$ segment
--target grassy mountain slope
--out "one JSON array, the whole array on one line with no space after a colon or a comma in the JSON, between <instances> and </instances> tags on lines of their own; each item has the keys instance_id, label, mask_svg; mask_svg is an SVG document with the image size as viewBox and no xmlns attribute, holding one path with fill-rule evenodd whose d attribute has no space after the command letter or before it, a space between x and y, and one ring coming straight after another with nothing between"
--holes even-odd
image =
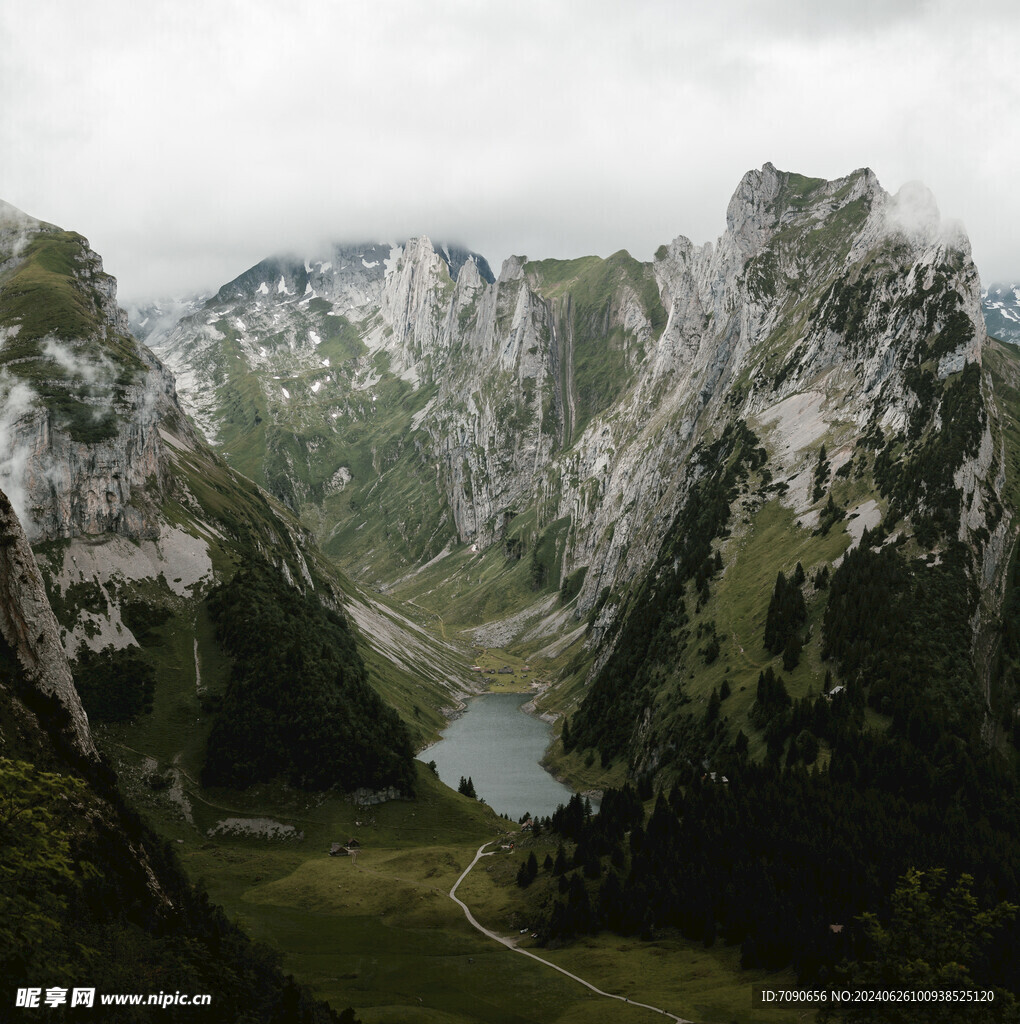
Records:
<instances>
[{"instance_id":1,"label":"grassy mountain slope","mask_svg":"<svg viewBox=\"0 0 1020 1024\"><path fill-rule=\"evenodd\" d=\"M383 592L355 606L396 623L405 615L453 647L509 648L550 684L538 706L564 715L553 763L585 783L640 781L676 791L647 814L620 857L580 830L575 880L539 908L551 939L596 927L679 930L698 942L720 934L742 947L746 964L794 966L813 978L826 929L871 909L886 913L903 872L918 866L974 875L984 906L1015 894L1017 653L1013 635L1015 366L1008 350L985 342L977 278L965 239L941 227L929 196L907 192L888 197L866 169L830 183L764 167L739 183L718 246L695 247L680 237L643 265L625 255L567 261L508 260L497 282L487 282L466 263L456 276L425 239L387 253L356 253L331 277L327 261L278 261L269 275L254 267L164 343L190 382L193 414L220 443L223 460L244 466L313 530L332 556ZM611 876L637 913L628 923L612 913ZM1016 988L1008 966L996 960L980 968L997 983ZM835 849L845 885L829 886L825 858ZM407 710L429 722L430 703L404 698Z\"/></svg>"},{"instance_id":2,"label":"grassy mountain slope","mask_svg":"<svg viewBox=\"0 0 1020 1024\"><path fill-rule=\"evenodd\" d=\"M724 686L734 695L718 743L745 735L755 755L765 753L764 723L751 718L759 672L784 672L791 695L802 698L845 684L823 632L828 581L868 529L871 545L894 541L907 563L941 560L962 543L960 594L978 578L1001 579L1012 547L1012 511L1000 500L998 422L989 416L990 377L981 370L983 335L976 275L965 239L941 228L932 199L921 190L888 197L867 169L830 182L764 167L742 180L728 211L728 230L717 246L696 247L680 237L644 265L624 254L567 261L509 259L495 283L463 269L455 278L425 239L327 271L328 262L280 260L242 276L161 343L196 380L203 376L253 403L239 421L215 407L228 459L245 463L301 512L332 555L443 633L486 646L512 645L561 679L542 704L553 711L580 708L573 750L590 750L605 769L658 770L684 756L686 705L705 706ZM778 647L765 641L775 582L798 574L803 610ZM986 635L997 604L964 600ZM992 642L986 636L972 686L986 689ZM866 716L877 727L888 726L888 703L875 699ZM338 330L348 339L346 352L322 355ZM576 758L557 763L580 772Z\"/></svg>"},{"instance_id":3,"label":"grassy mountain slope","mask_svg":"<svg viewBox=\"0 0 1020 1024\"><path fill-rule=\"evenodd\" d=\"M174 850L130 809L108 764L75 743L66 728L67 708L41 691L25 669L24 652L16 647L6 627L24 616L24 581L7 578L6 552L27 542L4 494L0 496L4 509L3 635L0 639L0 862L0 972L4 1008L14 1007L17 988L95 987L98 996L124 991L208 993L214 998L206 1011L211 1021L337 1020L337 1016L280 972L275 953L255 945L187 879ZM137 1020L135 1008L103 1007L103 1020ZM173 1020L189 1018L194 1010L171 1006L159 1010ZM36 621L34 630L54 628ZM56 636L46 640L59 651Z\"/></svg>"},{"instance_id":4,"label":"grassy mountain slope","mask_svg":"<svg viewBox=\"0 0 1020 1024\"><path fill-rule=\"evenodd\" d=\"M0 472L35 540L50 595L64 629L63 642L70 656L83 649L133 650L150 624L171 619L184 647L194 646L194 666L205 652L212 664L226 661L207 631L200 631L206 593L244 562L265 561L287 581L338 612L352 590L281 501L231 468L202 441L180 411L171 376L128 332L126 319L115 303L115 283L81 236L43 224L6 206L0 224L0 385L7 398L1 429L7 450ZM409 623L396 623L364 597L358 603L360 620L370 636L376 628L407 653L398 665L379 652L372 655L370 676L405 716L418 744L433 736L443 720L438 708L454 705L463 687L462 658ZM323 350L340 359L352 342L342 327L328 333L321 314L313 320L324 332ZM143 655L158 676L165 675L158 651ZM205 680L214 690L226 681L222 678ZM293 471L284 464L280 478Z\"/></svg>"}]
</instances>

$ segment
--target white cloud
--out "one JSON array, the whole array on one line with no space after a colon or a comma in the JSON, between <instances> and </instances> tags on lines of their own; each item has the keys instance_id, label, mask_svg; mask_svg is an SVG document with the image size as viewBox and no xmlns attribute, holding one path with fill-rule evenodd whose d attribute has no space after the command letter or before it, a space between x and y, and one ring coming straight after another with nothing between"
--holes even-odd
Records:
<instances>
[{"instance_id":1,"label":"white cloud","mask_svg":"<svg viewBox=\"0 0 1020 1024\"><path fill-rule=\"evenodd\" d=\"M112 376L113 370L112 364L101 354L94 354L87 358L80 357L71 349L51 339L46 339L42 349L43 355L57 363L62 369L74 378L79 378L91 384L101 380L106 381Z\"/></svg>"},{"instance_id":2,"label":"white cloud","mask_svg":"<svg viewBox=\"0 0 1020 1024\"><path fill-rule=\"evenodd\" d=\"M31 534L33 524L30 515L26 474L31 453L31 446L18 440L18 421L31 412L35 403L36 396L32 389L24 383L12 380L5 372L0 372L0 489L6 493L14 510L26 531Z\"/></svg>"},{"instance_id":3,"label":"white cloud","mask_svg":"<svg viewBox=\"0 0 1020 1024\"><path fill-rule=\"evenodd\" d=\"M833 5L797 0L684 5L658 0L623 5L599 0L495 5L462 0L386 0L377 4L227 3L39 0L0 12L0 148L5 154L0 195L32 214L86 233L129 299L214 287L274 250L299 249L313 239L387 238L420 234L459 239L484 253L496 267L509 252L563 256L628 248L642 258L680 232L700 242L719 235L729 195L745 171L770 160L779 167L832 178L869 164L890 191L915 178L931 187L947 215L964 220L985 276L1020 275L1020 253L1004 225L1020 222L1020 197L1011 180L1020 145L1010 114L1020 106L1020 82L1008 55L1020 51L1020 18L1011 5L913 0Z\"/></svg>"}]
</instances>

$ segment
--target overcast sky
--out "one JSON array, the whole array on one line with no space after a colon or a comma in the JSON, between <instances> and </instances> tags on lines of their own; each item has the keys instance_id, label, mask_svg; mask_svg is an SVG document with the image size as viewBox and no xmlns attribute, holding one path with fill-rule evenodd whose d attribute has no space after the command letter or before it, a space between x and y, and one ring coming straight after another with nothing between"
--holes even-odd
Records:
<instances>
[{"instance_id":1,"label":"overcast sky","mask_svg":"<svg viewBox=\"0 0 1020 1024\"><path fill-rule=\"evenodd\" d=\"M642 259L680 233L699 243L719 237L727 202L743 172L766 162L813 176L837 177L867 164L890 192L917 178L933 188L943 216L964 221L983 280L1020 277L1020 130L1020 17L1009 2L893 0L630 1L376 0L306 3L293 0L35 0L0 6L0 197L33 215L85 234L119 280L121 302L213 289L274 250L307 250L317 238L384 240L423 233L468 244L498 266L510 252L540 258L628 250Z\"/></svg>"}]
</instances>

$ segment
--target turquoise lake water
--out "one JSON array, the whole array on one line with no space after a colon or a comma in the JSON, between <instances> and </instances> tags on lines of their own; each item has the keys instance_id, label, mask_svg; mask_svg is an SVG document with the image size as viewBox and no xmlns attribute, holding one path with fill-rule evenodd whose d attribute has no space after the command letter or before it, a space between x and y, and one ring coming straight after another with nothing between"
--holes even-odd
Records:
<instances>
[{"instance_id":1,"label":"turquoise lake water","mask_svg":"<svg viewBox=\"0 0 1020 1024\"><path fill-rule=\"evenodd\" d=\"M519 709L534 695L517 693L483 694L470 700L464 713L450 723L439 742L417 755L422 762L436 761L439 775L443 782L456 790L461 776L471 777L478 797L483 799L497 812L506 814L516 822L525 812L544 817L569 800L574 793L541 767L539 762L551 740L551 727L539 718L524 713Z\"/></svg>"}]
</instances>

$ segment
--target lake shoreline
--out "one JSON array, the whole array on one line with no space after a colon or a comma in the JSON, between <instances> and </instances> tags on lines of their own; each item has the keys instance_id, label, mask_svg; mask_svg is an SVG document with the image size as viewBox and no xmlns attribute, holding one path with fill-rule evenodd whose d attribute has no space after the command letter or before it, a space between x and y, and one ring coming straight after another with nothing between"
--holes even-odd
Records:
<instances>
[{"instance_id":1,"label":"lake shoreline","mask_svg":"<svg viewBox=\"0 0 1020 1024\"><path fill-rule=\"evenodd\" d=\"M570 800L575 791L542 764L553 738L550 721L535 712L534 703L544 690L533 684L526 691L482 693L468 700L465 709L444 729L440 739L417 755L425 764L435 760L440 779L456 789L460 778L471 778L478 797L485 800L496 812L518 818L527 813L545 817Z\"/></svg>"}]
</instances>

